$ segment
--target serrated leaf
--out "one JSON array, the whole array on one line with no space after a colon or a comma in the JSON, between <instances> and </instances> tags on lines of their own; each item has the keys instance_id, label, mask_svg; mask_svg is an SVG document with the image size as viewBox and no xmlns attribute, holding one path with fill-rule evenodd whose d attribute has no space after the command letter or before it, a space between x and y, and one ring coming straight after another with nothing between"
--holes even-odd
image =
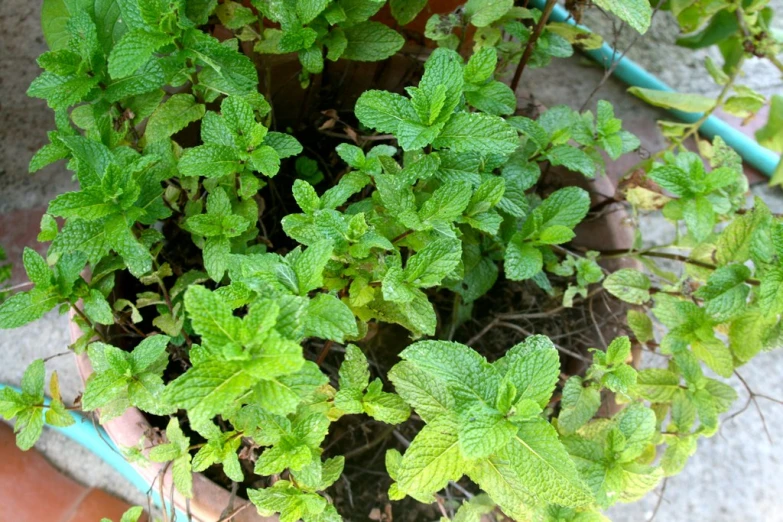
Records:
<instances>
[{"instance_id":1,"label":"serrated leaf","mask_svg":"<svg viewBox=\"0 0 783 522\"><path fill-rule=\"evenodd\" d=\"M429 244L408 259L404 272L405 280L421 288L425 288L437 285L456 268L462 257L461 244L457 241L443 238Z\"/></svg>"},{"instance_id":2,"label":"serrated leaf","mask_svg":"<svg viewBox=\"0 0 783 522\"><path fill-rule=\"evenodd\" d=\"M435 424L428 424L418 433L403 456L397 471L397 487L402 491L419 499L426 499L447 485L449 480L457 480L462 476L466 466L461 456L456 434Z\"/></svg>"},{"instance_id":3,"label":"serrated leaf","mask_svg":"<svg viewBox=\"0 0 783 522\"><path fill-rule=\"evenodd\" d=\"M181 93L171 96L167 101L160 105L150 117L145 132L146 139L150 143L167 138L183 129L189 124L202 118L205 113L205 105L197 103L193 95Z\"/></svg>"},{"instance_id":4,"label":"serrated leaf","mask_svg":"<svg viewBox=\"0 0 783 522\"><path fill-rule=\"evenodd\" d=\"M542 270L543 266L543 257L541 250L529 243L523 242L521 234L515 234L506 248L504 270L508 278L512 280L519 281L530 279Z\"/></svg>"},{"instance_id":5,"label":"serrated leaf","mask_svg":"<svg viewBox=\"0 0 783 522\"><path fill-rule=\"evenodd\" d=\"M358 335L358 330L355 317L349 308L340 300L330 294L320 294L309 302L305 315L305 331L306 335L342 342L347 337L352 337Z\"/></svg>"},{"instance_id":6,"label":"serrated leaf","mask_svg":"<svg viewBox=\"0 0 783 522\"><path fill-rule=\"evenodd\" d=\"M592 495L581 480L573 463L558 438L554 428L542 419L522 423L518 433L511 442L492 457L471 469L468 474L497 502L504 511L515 516L525 509L515 504L521 497L528 506L531 500L555 503L565 506L576 507L592 502Z\"/></svg>"},{"instance_id":7,"label":"serrated leaf","mask_svg":"<svg viewBox=\"0 0 783 522\"><path fill-rule=\"evenodd\" d=\"M405 25L413 21L427 4L427 0L392 0L389 2L392 15L400 25Z\"/></svg>"},{"instance_id":8,"label":"serrated leaf","mask_svg":"<svg viewBox=\"0 0 783 522\"><path fill-rule=\"evenodd\" d=\"M443 185L434 191L431 197L424 203L419 211L419 217L423 223L441 221L449 222L458 218L467 207L471 199L472 193L472 187L467 183L462 183L458 182Z\"/></svg>"},{"instance_id":9,"label":"serrated leaf","mask_svg":"<svg viewBox=\"0 0 783 522\"><path fill-rule=\"evenodd\" d=\"M547 152L547 157L554 166L563 166L572 171L578 172L591 179L595 177L596 169L595 163L591 157L581 149L568 145L557 145Z\"/></svg>"},{"instance_id":10,"label":"serrated leaf","mask_svg":"<svg viewBox=\"0 0 783 522\"><path fill-rule=\"evenodd\" d=\"M433 146L440 149L449 149L455 152L475 152L485 154L494 153L507 155L513 153L519 144L515 130L501 118L490 114L460 112L453 115L447 122L434 141Z\"/></svg>"},{"instance_id":11,"label":"serrated leaf","mask_svg":"<svg viewBox=\"0 0 783 522\"><path fill-rule=\"evenodd\" d=\"M430 422L438 417L446 415L455 407L455 401L449 392L445 382L438 378L429 374L412 363L407 361L401 361L390 370L388 375L398 394L415 409L418 415L426 422Z\"/></svg>"},{"instance_id":12,"label":"serrated leaf","mask_svg":"<svg viewBox=\"0 0 783 522\"><path fill-rule=\"evenodd\" d=\"M513 0L469 0L465 5L465 13L470 19L471 24L477 27L484 27L488 26L506 14L513 6Z\"/></svg>"},{"instance_id":13,"label":"serrated leaf","mask_svg":"<svg viewBox=\"0 0 783 522\"><path fill-rule=\"evenodd\" d=\"M750 269L744 265L732 264L717 269L709 277L706 284L697 290L694 295L706 301L704 309L718 321L724 321L744 311L750 288L745 282L751 275Z\"/></svg>"},{"instance_id":14,"label":"serrated leaf","mask_svg":"<svg viewBox=\"0 0 783 522\"><path fill-rule=\"evenodd\" d=\"M549 401L560 373L560 365L558 352L553 343L544 335L535 335L516 345L510 349L504 357L495 363L504 378L514 384L517 392L514 402L529 398L543 408Z\"/></svg>"},{"instance_id":15,"label":"serrated leaf","mask_svg":"<svg viewBox=\"0 0 783 522\"><path fill-rule=\"evenodd\" d=\"M344 32L347 43L345 50L341 57L349 60L360 61L380 61L393 55L403 47L404 39L397 32L382 23L373 21L366 21L350 27L344 28Z\"/></svg>"},{"instance_id":16,"label":"serrated leaf","mask_svg":"<svg viewBox=\"0 0 783 522\"><path fill-rule=\"evenodd\" d=\"M601 396L599 390L591 386L584 387L582 378L578 376L572 376L567 380L563 389L563 393L561 401L561 409L558 418L557 426L561 433L566 434L571 434L588 422L595 414L598 410L601 404Z\"/></svg>"},{"instance_id":17,"label":"serrated leaf","mask_svg":"<svg viewBox=\"0 0 783 522\"><path fill-rule=\"evenodd\" d=\"M577 187L568 187L558 190L549 195L534 211L540 215L542 220L540 227L542 229L557 225L573 228L583 220L589 210L590 204L590 198L586 191Z\"/></svg>"},{"instance_id":18,"label":"serrated leaf","mask_svg":"<svg viewBox=\"0 0 783 522\"><path fill-rule=\"evenodd\" d=\"M234 148L211 143L210 143L186 149L180 159L178 166L179 172L184 176L193 176L220 177L238 172L241 168L241 162Z\"/></svg>"},{"instance_id":19,"label":"serrated leaf","mask_svg":"<svg viewBox=\"0 0 783 522\"><path fill-rule=\"evenodd\" d=\"M208 420L215 415L230 409L236 400L249 390L259 379L250 375L246 370L246 365L241 361L216 361L207 361L190 369L184 374L173 381L166 387L164 398L170 403L180 408L187 409L195 428Z\"/></svg>"},{"instance_id":20,"label":"serrated leaf","mask_svg":"<svg viewBox=\"0 0 783 522\"><path fill-rule=\"evenodd\" d=\"M131 29L125 33L112 49L108 59L108 71L113 79L123 78L130 75L150 59L153 52L171 42L171 37L164 33L140 29Z\"/></svg>"},{"instance_id":21,"label":"serrated leaf","mask_svg":"<svg viewBox=\"0 0 783 522\"><path fill-rule=\"evenodd\" d=\"M645 369L638 372L636 385L633 388L633 392L642 398L654 402L663 403L670 402L680 388L680 377L672 371L661 369Z\"/></svg>"},{"instance_id":22,"label":"serrated leaf","mask_svg":"<svg viewBox=\"0 0 783 522\"><path fill-rule=\"evenodd\" d=\"M611 294L624 301L634 304L643 304L650 300L650 292L651 284L649 278L640 272L632 269L621 269L607 276L603 283L604 288Z\"/></svg>"},{"instance_id":23,"label":"serrated leaf","mask_svg":"<svg viewBox=\"0 0 783 522\"><path fill-rule=\"evenodd\" d=\"M352 344L346 345L345 358L339 369L339 379L340 389L356 389L362 391L366 388L369 383L370 372L367 360L361 349Z\"/></svg>"}]
</instances>

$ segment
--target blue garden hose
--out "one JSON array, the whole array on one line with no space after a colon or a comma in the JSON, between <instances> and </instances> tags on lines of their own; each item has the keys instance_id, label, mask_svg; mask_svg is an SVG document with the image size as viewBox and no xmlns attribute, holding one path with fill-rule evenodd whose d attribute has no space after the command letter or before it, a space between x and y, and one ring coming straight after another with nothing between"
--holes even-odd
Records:
<instances>
[{"instance_id":1,"label":"blue garden hose","mask_svg":"<svg viewBox=\"0 0 783 522\"><path fill-rule=\"evenodd\" d=\"M115 470L146 496L151 488L144 479L127 461L102 428L96 426L86 417L74 411L68 411L76 423L67 427L50 427L78 443L92 452ZM160 495L152 491L152 501L159 509L162 505ZM177 519L183 521L188 520L187 515L179 510L176 510ZM0 392L5 388L10 388L21 393L17 387L6 385L0 383ZM49 399L45 398L44 404L48 406Z\"/></svg>"},{"instance_id":2,"label":"blue garden hose","mask_svg":"<svg viewBox=\"0 0 783 522\"><path fill-rule=\"evenodd\" d=\"M780 156L755 141L716 116L710 115L700 127L699 132L711 139L718 135L747 162L766 176L771 178L780 160ZM672 88L651 74L631 59L623 57L605 42L597 49L584 51L588 56L608 69L613 63L617 64L613 75L630 86L662 91L675 92ZM576 23L568 12L559 5L555 5L550 17L552 21L569 23L587 31L590 29ZM689 113L676 110L668 110L672 115L686 123L694 123L703 117L703 113ZM531 0L531 6L541 9L545 6L547 0Z\"/></svg>"}]
</instances>

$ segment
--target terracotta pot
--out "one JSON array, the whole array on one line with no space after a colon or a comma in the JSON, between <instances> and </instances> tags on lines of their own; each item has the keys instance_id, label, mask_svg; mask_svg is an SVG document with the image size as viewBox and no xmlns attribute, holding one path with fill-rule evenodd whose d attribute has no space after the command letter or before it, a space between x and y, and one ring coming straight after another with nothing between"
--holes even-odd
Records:
<instances>
[{"instance_id":1,"label":"terracotta pot","mask_svg":"<svg viewBox=\"0 0 783 522\"><path fill-rule=\"evenodd\" d=\"M83 486L57 470L37 450L23 451L17 447L14 434L10 426L0 422L0 505L2 509L0 520L18 522L99 522L104 516L116 521L131 506L102 490ZM139 522L146 522L148 517L144 514Z\"/></svg>"},{"instance_id":2,"label":"terracotta pot","mask_svg":"<svg viewBox=\"0 0 783 522\"><path fill-rule=\"evenodd\" d=\"M193 473L193 496L188 505L185 498L172 487L172 473L170 465L163 474L164 464L151 462L144 466L134 463L130 464L156 492L161 490L161 475L162 477L162 489L166 494L167 507L173 502L175 507L185 513L190 512L194 522L215 522L219 520L223 511L229 503L230 493L220 485L216 484L201 473ZM104 429L114 444L119 448L136 446L153 427L138 408L129 408L124 414L103 424ZM278 517L264 517L259 515L253 506L248 506L230 520L237 522L278 522ZM86 353L76 357L77 366L83 382L94 372ZM81 332L75 322L69 321L69 327L72 343L81 336ZM236 498L234 504L235 510L247 504L247 500ZM173 492L173 496L169 499L169 492Z\"/></svg>"}]
</instances>

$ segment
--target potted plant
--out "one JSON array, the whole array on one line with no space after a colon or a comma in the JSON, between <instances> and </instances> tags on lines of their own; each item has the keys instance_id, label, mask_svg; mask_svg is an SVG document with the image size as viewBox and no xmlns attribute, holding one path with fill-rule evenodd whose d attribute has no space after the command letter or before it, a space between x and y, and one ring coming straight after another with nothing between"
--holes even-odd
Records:
<instances>
[{"instance_id":1,"label":"potted plant","mask_svg":"<svg viewBox=\"0 0 783 522\"><path fill-rule=\"evenodd\" d=\"M165 512L176 507L195 520L331 521L351 517L478 520L484 515L517 520L601 520L603 508L640 498L686 464L700 437L714 435L736 392L704 368L726 378L759 352L780 345L783 304L783 226L759 199L749 206L739 157L720 138L699 144L700 157L683 146L701 125L664 124L671 150L640 162L612 198L604 166L640 146L604 100L591 113L558 106L535 112L517 105L522 71L600 44L600 38L577 27L548 22L554 1L538 9L495 0L474 0L429 11L426 1L391 0L385 19L373 0L134 1L72 3L45 1L42 26L51 50L38 59L44 71L29 88L55 111L57 128L31 162L31 172L64 158L81 188L55 197L42 221L39 241L50 242L46 258L27 248L23 262L34 289L12 295L0 307L0 327L13 329L57 308L72 315L73 348L86 385L77 407L97 414L108 433L163 496ZM707 65L725 92L705 110L721 106L749 113L759 109L758 95L736 83L745 54L774 58L779 46L766 30L770 13L757 1L745 9L731 3L705 14L695 6L671 6L688 32L729 14L739 20L736 32L723 36L724 66ZM47 424L72 423L52 379L49 404L44 407L44 361L35 361L24 375L21 392L2 390L0 415L16 419L17 443L29 449ZM662 208L666 217L684 227L671 249L641 249L635 212ZM597 3L643 33L654 10L642 1L631 10L606 0ZM705 100L638 91L658 104L687 110ZM633 354L644 347L668 359L663 368L636 370ZM635 210L621 221L605 210L627 204ZM680 262L682 274L660 267L659 260ZM780 131L770 120L765 137Z\"/></svg>"}]
</instances>

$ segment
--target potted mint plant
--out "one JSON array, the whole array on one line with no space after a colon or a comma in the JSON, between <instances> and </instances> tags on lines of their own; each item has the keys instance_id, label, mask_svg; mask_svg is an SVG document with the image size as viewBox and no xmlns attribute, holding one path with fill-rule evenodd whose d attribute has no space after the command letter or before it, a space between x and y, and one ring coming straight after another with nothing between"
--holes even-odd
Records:
<instances>
[{"instance_id":1,"label":"potted mint plant","mask_svg":"<svg viewBox=\"0 0 783 522\"><path fill-rule=\"evenodd\" d=\"M33 289L12 295L0 306L0 327L13 329L56 309L72 315L72 347L86 385L77 407L96 414L113 440L162 496L166 513L176 508L194 520L328 521L397 512L419 519L601 520L610 504L638 500L685 465L700 438L714 435L737 393L721 380L760 352L781 344L783 226L760 199L746 204L747 185L738 156L720 138L699 144L700 157L683 146L701 125L664 124L671 149L642 161L608 204L597 195L613 191L605 165L640 147L605 100L583 113L561 104L534 115L518 105L517 90L525 67L541 67L580 48L600 45L600 38L577 27L548 21L554 1L539 9L496 0L477 0L432 11L425 1L392 0L388 8L396 23L374 20L384 3L371 0L261 0L249 2L135 0L72 3L46 0L42 24L50 50L38 59L43 72L31 85L29 95L45 99L55 113L56 128L31 162L31 172L63 159L80 186L51 200L38 240L50 243L45 257L27 248L23 261ZM730 14L742 22L720 38L726 64L706 67L725 92L708 106L752 113L760 107L757 94L737 84L744 55L775 58L779 45L766 30L770 13L758 1L745 8L730 3L706 14L693 7L671 6L687 32ZM53 380L45 407L44 361L35 361L25 373L21 391L2 390L0 415L15 419L18 445L31 448L44 426L72 423ZM680 227L676 251L640 247L639 234L601 210L612 204L640 211L659 209ZM642 33L649 27L653 9L644 1L631 9L603 0L597 3ZM668 362L663 368L636 370L640 348L658 351ZM657 95L656 104L678 108L705 100ZM617 321L599 325L593 309L600 306ZM682 274L660 268L659 260L680 262ZM547 320L563 329L548 338Z\"/></svg>"}]
</instances>

